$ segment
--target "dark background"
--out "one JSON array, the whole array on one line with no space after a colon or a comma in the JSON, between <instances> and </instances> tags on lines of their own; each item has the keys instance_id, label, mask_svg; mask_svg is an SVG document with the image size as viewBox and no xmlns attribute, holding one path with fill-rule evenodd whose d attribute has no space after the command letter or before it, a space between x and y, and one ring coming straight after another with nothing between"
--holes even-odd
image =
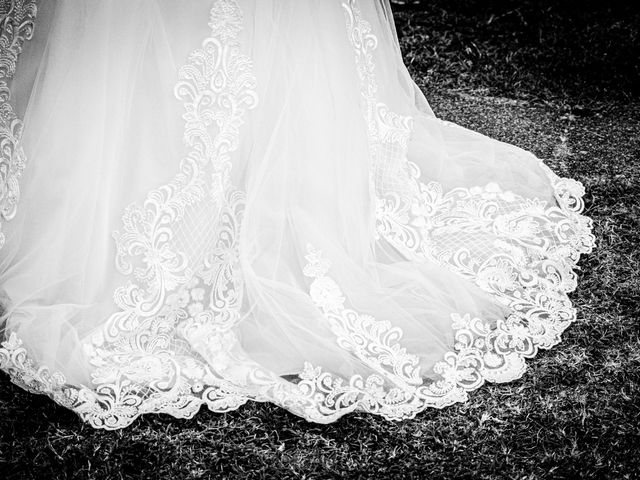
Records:
<instances>
[{"instance_id":1,"label":"dark background","mask_svg":"<svg viewBox=\"0 0 640 480\"><path fill-rule=\"evenodd\" d=\"M392 2L405 59L416 79L426 89L486 89L492 94L520 98L561 99L585 105L614 100L627 101L638 96L640 89L640 2L629 0L575 0L553 1L515 0L407 0Z\"/></svg>"}]
</instances>

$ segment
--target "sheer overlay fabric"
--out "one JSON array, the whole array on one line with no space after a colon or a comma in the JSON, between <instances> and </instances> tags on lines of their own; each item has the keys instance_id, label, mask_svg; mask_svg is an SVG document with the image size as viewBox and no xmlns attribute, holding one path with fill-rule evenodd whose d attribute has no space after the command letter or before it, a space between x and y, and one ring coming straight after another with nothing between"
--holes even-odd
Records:
<instances>
[{"instance_id":1,"label":"sheer overlay fabric","mask_svg":"<svg viewBox=\"0 0 640 480\"><path fill-rule=\"evenodd\" d=\"M409 418L428 407L440 408L461 401L485 382L507 382L523 375L526 358L554 345L577 314L566 294L576 287L575 263L594 246L590 220L582 215L582 184L557 176L532 154L436 118L403 64L388 0L106 0L11 1L1 15L0 45L0 281L2 296L0 366L16 383L72 409L93 426L112 429L126 426L142 413L159 412L191 418L203 404L218 412L233 410L250 400L272 402L311 421L330 422L351 411L369 411L393 420Z\"/></svg>"}]
</instances>

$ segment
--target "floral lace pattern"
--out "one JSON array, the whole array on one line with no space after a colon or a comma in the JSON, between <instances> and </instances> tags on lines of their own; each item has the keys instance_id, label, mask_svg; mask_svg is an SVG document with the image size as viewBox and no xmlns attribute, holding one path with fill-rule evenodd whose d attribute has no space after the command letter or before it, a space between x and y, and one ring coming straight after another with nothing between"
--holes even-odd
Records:
<instances>
[{"instance_id":1,"label":"floral lace pattern","mask_svg":"<svg viewBox=\"0 0 640 480\"><path fill-rule=\"evenodd\" d=\"M24 43L32 38L37 10L35 0L11 0L5 5L0 13L0 227L3 221L9 221L15 216L20 193L18 181L25 167L25 156L20 143L22 132L23 123L16 115L10 103L10 95L9 83L15 73L18 57L22 50ZM0 228L0 249L5 241L4 236Z\"/></svg>"},{"instance_id":2,"label":"floral lace pattern","mask_svg":"<svg viewBox=\"0 0 640 480\"><path fill-rule=\"evenodd\" d=\"M374 98L378 89L375 81L373 55L377 43L370 38L371 27L362 17L356 2L351 0L344 5L361 81L365 118L368 124L374 171L376 167L375 158L379 151L401 152L408 172L407 185L398 191L386 191L377 187L376 228L379 236L414 261L433 261L474 282L512 312L506 320L493 325L468 316L457 316L454 323L457 345L468 349L464 355L459 351L448 356L446 361L455 366L462 355L474 360L478 386L483 381L509 381L522 375L525 367L523 358L535 356L539 348L549 348L558 343L562 333L575 318L576 313L567 295L577 285L573 269L581 254L590 252L594 245L591 220L582 216L584 187L576 180L560 178L539 160L539 166L547 175L554 189L557 205L548 205L542 201L525 199L494 184L469 189L459 188L446 192L438 182L422 183L419 167L406 159L407 141L411 133L412 120L395 115L379 115L380 111L389 112L385 105L375 109L371 105L382 105ZM492 245L489 254L473 245ZM443 373L449 369L440 363L435 372ZM443 120L445 128L462 128ZM384 130L397 133L385 137L378 133ZM474 348L484 353L471 353Z\"/></svg>"},{"instance_id":3,"label":"floral lace pattern","mask_svg":"<svg viewBox=\"0 0 640 480\"><path fill-rule=\"evenodd\" d=\"M418 357L402 346L403 332L386 319L378 319L350 308L348 298L331 274L331 261L309 244L303 274L309 281L309 298L326 321L339 346L371 370L370 376L354 375L348 379L307 362L296 381L288 381L252 360L243 349L237 334L244 294L238 243L246 195L231 183L232 154L237 150L246 113L257 106L256 83L250 59L241 52L239 37L243 23L242 14L235 0L215 0L210 12L210 34L181 70L175 94L184 102L185 140L189 148L173 181L150 192L141 205L133 204L124 211L122 229L114 234L117 247L116 266L130 280L114 292L118 310L84 347L93 369L91 386L68 384L63 375L35 363L14 332L0 346L0 368L10 374L13 381L29 391L46 394L97 428L123 428L144 412L161 412L184 418L193 416L203 404L217 413L232 410L251 400L273 402L309 420L326 423L354 410L372 412L393 420L409 418L428 407L441 408L466 399L469 392L488 382L505 382L522 376L526 359L558 342L563 331L576 317L567 295L577 284L573 269L581 253L589 252L594 245L590 221L581 215L583 190L579 182L559 178L541 163L555 190L557 205L522 198L495 185L444 192L440 183L423 183L419 168L406 159L413 118L399 115L377 100L374 54L378 41L354 0L344 1L348 37L354 49L372 155L371 183L376 205L377 240L389 242L411 260L438 263L481 287L510 312L505 318L490 321L462 312L451 312L454 344L430 372L421 372ZM211 226L196 243L185 240L190 225L208 217ZM16 206L1 196L3 218L9 218ZM18 136L13 139L7 152L18 151ZM205 245L200 249L190 249L189 242ZM475 247L480 244L492 246L489 252Z\"/></svg>"},{"instance_id":4,"label":"floral lace pattern","mask_svg":"<svg viewBox=\"0 0 640 480\"><path fill-rule=\"evenodd\" d=\"M415 259L435 261L471 280L518 316L517 324L529 331L530 339L536 347L549 348L560 341L560 335L575 317L575 311L566 295L577 286L573 268L581 253L590 253L594 243L590 220L578 213L582 207L581 198L584 191L578 182L565 179L559 179L553 183L559 205L552 207L541 201L524 199L493 184L472 189L457 189L444 193L438 183L419 184L421 196L412 206L409 218L391 210L381 212L382 221L378 225L380 234ZM489 254L474 249L473 244L490 243L493 248ZM419 171L414 167L415 177L417 183Z\"/></svg>"},{"instance_id":5,"label":"floral lace pattern","mask_svg":"<svg viewBox=\"0 0 640 480\"><path fill-rule=\"evenodd\" d=\"M390 110L387 105L377 100L378 87L375 71L374 53L378 43L377 37L372 33L371 25L362 18L357 2L351 0L343 5L346 18L349 39L354 49L356 65L362 88L361 92L365 119L368 129L372 161L371 180L375 194L379 196L389 195L403 197L409 194L406 189L410 185L406 161L404 155L412 130L413 118L400 115Z\"/></svg>"},{"instance_id":6,"label":"floral lace pattern","mask_svg":"<svg viewBox=\"0 0 640 480\"><path fill-rule=\"evenodd\" d=\"M422 383L418 368L419 358L415 355L411 355L398 343L402 336L402 331L387 321L379 321L370 316L360 314L344 307L345 298L334 280L326 275L331 263L321 258L321 252L317 251L313 246L309 246L306 258L308 262L304 270L305 275L314 278L310 288L310 296L323 313L337 337L338 344L345 350L354 353L357 357L382 375L404 387Z\"/></svg>"},{"instance_id":7,"label":"floral lace pattern","mask_svg":"<svg viewBox=\"0 0 640 480\"><path fill-rule=\"evenodd\" d=\"M240 52L237 37L242 24L241 12L234 0L216 0L210 12L211 34L181 70L175 94L185 102L185 140L191 150L180 164L178 175L168 184L150 192L142 206L130 205L123 215L123 230L114 234L117 247L116 265L120 272L134 279L115 291L114 299L120 310L110 317L102 331L84 348L94 368L92 388L65 385L63 376L38 367L30 360L19 339L12 333L0 352L0 366L11 374L13 381L30 389L46 393L60 403L74 410L95 427L118 428L127 425L143 412L167 412L179 417L190 417L205 403L214 410L223 412L246 403L247 396L227 381L207 363L186 354L189 338L206 317L214 318L218 334L210 337L210 343L218 339L228 351L233 344L229 336L241 298L237 266L237 235L245 195L230 184L230 156L237 147L239 132L245 110L255 107L257 100L250 60ZM197 272L192 258L180 249L176 226L203 203L217 213L216 240ZM197 286L202 281L208 290L205 303L205 288L195 288L189 293L188 288ZM221 357L216 366L225 363Z\"/></svg>"},{"instance_id":8,"label":"floral lace pattern","mask_svg":"<svg viewBox=\"0 0 640 480\"><path fill-rule=\"evenodd\" d=\"M468 314L451 314L455 339L452 351L445 354L443 360L435 364L433 371L439 377L434 381L426 380L419 367L417 358L399 345L403 333L388 323L344 307L345 297L336 282L327 274L332 263L322 257L322 252L309 245L305 274L313 278L310 290L310 296L330 322L342 348L353 353L367 365L377 372L365 378L357 374L346 380L307 363L298 385L308 396L313 395L326 421L356 409L378 414L390 420L410 418L429 407L441 408L467 399L469 391L475 390L487 382L505 382L521 377L526 367L524 359L535 355L536 347L531 340L528 329L522 326L519 315L514 314L495 324Z\"/></svg>"},{"instance_id":9,"label":"floral lace pattern","mask_svg":"<svg viewBox=\"0 0 640 480\"><path fill-rule=\"evenodd\" d=\"M231 329L239 317L238 311L242 296L242 284L237 266L237 239L245 195L230 184L231 155L238 147L239 132L245 112L256 105L255 83L250 60L239 51L238 37L242 22L241 12L234 1L220 0L214 4L210 13L211 36L204 41L202 47L191 54L189 61L181 70L175 94L185 103L185 140L191 151L181 162L179 174L171 183L149 193L143 206L131 205L123 215L124 231L114 233L118 249L117 266L122 273L137 279L116 290L115 299L121 310L110 318L101 335L97 335L87 347L87 353L95 368L93 381L100 393L108 393L113 405L108 410L117 412L117 404L135 405L135 416L147 411L163 411L178 416L192 416L203 402L216 411L230 410L246 402L247 397L225 379L225 371L235 343ZM199 258L180 249L180 227L190 215L197 215L200 208L213 213L209 218L217 218L212 247ZM109 421L108 427L131 423L131 415L121 419L116 413ZM188 354L192 347L204 355L208 362Z\"/></svg>"}]
</instances>

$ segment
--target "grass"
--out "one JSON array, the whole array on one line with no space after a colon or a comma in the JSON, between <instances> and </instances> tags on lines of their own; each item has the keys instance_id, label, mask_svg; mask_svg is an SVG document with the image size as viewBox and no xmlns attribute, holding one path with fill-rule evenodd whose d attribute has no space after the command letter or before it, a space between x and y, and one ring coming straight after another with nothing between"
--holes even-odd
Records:
<instances>
[{"instance_id":1,"label":"grass","mask_svg":"<svg viewBox=\"0 0 640 480\"><path fill-rule=\"evenodd\" d=\"M407 63L421 87L429 91L436 89L485 89L489 94L528 99L532 98L554 101L571 98L574 103L582 108L612 99L628 101L640 94L640 11L630 2L622 0L567 0L561 1L511 0L407 0L397 6L396 21Z\"/></svg>"},{"instance_id":2,"label":"grass","mask_svg":"<svg viewBox=\"0 0 640 480\"><path fill-rule=\"evenodd\" d=\"M440 411L430 410L409 421L394 424L373 416L353 414L327 426L311 424L271 405L251 404L229 414L219 415L203 410L192 420L179 420L166 416L146 416L124 431L98 432L81 423L76 416L45 398L25 393L0 376L0 478L151 478L355 478L532 479L545 478L640 479L640 278L640 254L637 237L640 227L640 107L631 77L638 67L615 56L602 59L602 70L594 69L592 61L604 52L637 51L638 28L614 0L603 7L583 7L571 21L562 16L565 6L550 5L544 15L535 14L534 2L492 2L463 11L460 2L432 1L428 5L400 5L397 22L406 59L439 116L534 151L560 173L580 179L587 187L587 214L594 218L598 249L582 260L579 287L572 297L579 310L579 319L566 333L562 344L532 360L523 379L506 385L489 385L474 393L469 402ZM554 41L538 43L521 26L534 24L538 20ZM598 44L594 53L579 40L584 37ZM470 40L478 46L476 54L465 51ZM561 62L564 51L572 51L578 56ZM468 55L478 55L479 63L465 64ZM574 37L583 28L583 37Z\"/></svg>"}]
</instances>

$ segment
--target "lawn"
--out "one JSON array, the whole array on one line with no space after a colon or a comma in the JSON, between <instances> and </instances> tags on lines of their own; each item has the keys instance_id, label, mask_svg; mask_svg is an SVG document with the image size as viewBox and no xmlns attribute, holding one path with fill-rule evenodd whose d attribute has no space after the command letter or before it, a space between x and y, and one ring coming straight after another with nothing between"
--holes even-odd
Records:
<instances>
[{"instance_id":1,"label":"lawn","mask_svg":"<svg viewBox=\"0 0 640 480\"><path fill-rule=\"evenodd\" d=\"M397 6L397 24L405 59L438 116L533 151L560 174L580 179L587 189L587 214L594 219L597 250L582 260L579 287L572 297L579 311L579 319L565 334L563 343L531 360L524 378L509 384L486 386L473 394L470 402L440 411L430 410L409 421L393 423L365 414L352 414L331 425L314 425L269 404L250 404L223 416L203 410L192 420L177 420L165 415L143 417L126 430L111 432L94 430L80 422L75 415L46 398L25 393L0 376L0 478L151 478L346 478L529 479L547 478L640 479L640 253L637 236L640 231L640 186L639 17L621 2L546 2L504 1L497 2L454 1L406 2Z\"/></svg>"}]
</instances>

